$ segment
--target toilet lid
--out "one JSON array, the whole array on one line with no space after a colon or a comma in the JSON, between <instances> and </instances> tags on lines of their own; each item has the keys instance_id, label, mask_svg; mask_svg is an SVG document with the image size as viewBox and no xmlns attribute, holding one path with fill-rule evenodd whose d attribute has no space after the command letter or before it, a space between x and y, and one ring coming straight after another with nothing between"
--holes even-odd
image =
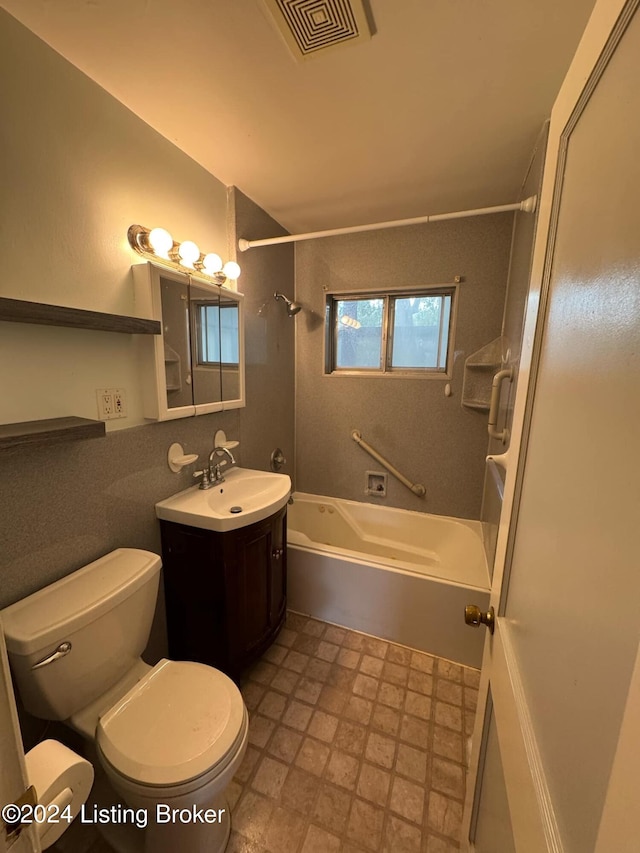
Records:
<instances>
[{"instance_id":1,"label":"toilet lid","mask_svg":"<svg viewBox=\"0 0 640 853\"><path fill-rule=\"evenodd\" d=\"M97 729L97 743L106 760L122 775L144 784L155 785L174 785L196 778L209 770L225 758L240 735L244 718L244 704L237 686L223 673L203 664L162 660L115 705L100 718Z\"/></svg>"}]
</instances>

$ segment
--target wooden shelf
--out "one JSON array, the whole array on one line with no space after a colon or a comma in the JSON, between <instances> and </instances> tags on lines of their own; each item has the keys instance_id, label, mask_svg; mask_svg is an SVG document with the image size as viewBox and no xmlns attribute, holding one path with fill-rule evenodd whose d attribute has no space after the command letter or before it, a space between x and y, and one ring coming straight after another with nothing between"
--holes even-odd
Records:
<instances>
[{"instance_id":1,"label":"wooden shelf","mask_svg":"<svg viewBox=\"0 0 640 853\"><path fill-rule=\"evenodd\" d=\"M11 448L28 447L40 444L101 437L106 434L105 422L76 417L59 418L0 425L0 450Z\"/></svg>"},{"instance_id":2,"label":"wooden shelf","mask_svg":"<svg viewBox=\"0 0 640 853\"><path fill-rule=\"evenodd\" d=\"M99 312L8 298L0 297L0 321L79 328L91 330L136 334L160 335L161 331L161 321Z\"/></svg>"}]
</instances>

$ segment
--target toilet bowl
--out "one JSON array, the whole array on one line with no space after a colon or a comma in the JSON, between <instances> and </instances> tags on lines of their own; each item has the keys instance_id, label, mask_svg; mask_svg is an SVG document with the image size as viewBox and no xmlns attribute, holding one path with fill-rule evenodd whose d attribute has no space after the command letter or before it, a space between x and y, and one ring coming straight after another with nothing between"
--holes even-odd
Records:
<instances>
[{"instance_id":1,"label":"toilet bowl","mask_svg":"<svg viewBox=\"0 0 640 853\"><path fill-rule=\"evenodd\" d=\"M91 742L105 775L126 806L144 813L146 851L156 853L180 850L189 853L223 853L230 833L230 813L224 794L247 749L248 715L238 688L224 673L199 663L162 660L152 668L139 658L148 639L157 594L160 560L157 555L134 549L119 549L0 612L12 670L26 709L35 716L64 721Z\"/></svg>"}]
</instances>

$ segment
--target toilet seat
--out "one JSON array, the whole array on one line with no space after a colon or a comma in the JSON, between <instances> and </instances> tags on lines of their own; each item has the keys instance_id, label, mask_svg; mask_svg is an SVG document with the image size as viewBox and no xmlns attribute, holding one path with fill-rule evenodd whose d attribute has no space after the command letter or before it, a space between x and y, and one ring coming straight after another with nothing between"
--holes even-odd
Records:
<instances>
[{"instance_id":1,"label":"toilet seat","mask_svg":"<svg viewBox=\"0 0 640 853\"><path fill-rule=\"evenodd\" d=\"M246 712L240 692L234 683L222 672L200 663L162 660L99 719L96 734L98 750L114 771L135 784L157 788L179 786L203 776L210 778L221 772L237 750L246 733Z\"/></svg>"}]
</instances>

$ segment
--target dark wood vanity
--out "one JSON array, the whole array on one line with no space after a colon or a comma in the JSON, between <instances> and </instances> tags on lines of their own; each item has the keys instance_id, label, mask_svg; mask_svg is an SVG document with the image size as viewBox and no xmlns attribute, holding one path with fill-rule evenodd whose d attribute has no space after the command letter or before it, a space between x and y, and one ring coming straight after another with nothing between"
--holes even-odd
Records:
<instances>
[{"instance_id":1,"label":"dark wood vanity","mask_svg":"<svg viewBox=\"0 0 640 853\"><path fill-rule=\"evenodd\" d=\"M169 650L171 659L197 661L216 667L236 679L245 667L259 657L273 641L283 624L286 613L286 505L269 518L225 533L220 533L164 520L160 521L161 529Z\"/></svg>"}]
</instances>

